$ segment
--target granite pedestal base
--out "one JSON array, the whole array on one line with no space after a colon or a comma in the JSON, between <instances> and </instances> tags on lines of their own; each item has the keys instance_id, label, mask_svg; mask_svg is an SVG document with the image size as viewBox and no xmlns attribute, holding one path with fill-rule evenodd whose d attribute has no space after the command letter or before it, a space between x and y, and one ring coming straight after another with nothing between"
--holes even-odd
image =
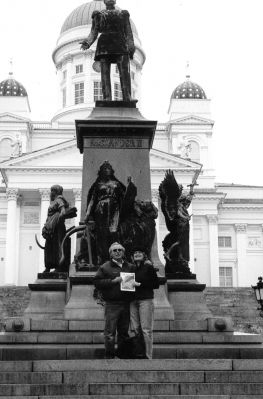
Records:
<instances>
[{"instance_id":1,"label":"granite pedestal base","mask_svg":"<svg viewBox=\"0 0 263 399\"><path fill-rule=\"evenodd\" d=\"M51 280L39 279L34 283L29 285L31 292L31 297L30 302L27 308L24 313L25 316L35 319L60 319L64 318L64 309L66 301L67 279L53 279Z\"/></svg>"},{"instance_id":2,"label":"granite pedestal base","mask_svg":"<svg viewBox=\"0 0 263 399\"><path fill-rule=\"evenodd\" d=\"M70 277L69 275L71 289L70 298L66 306L65 305L64 316L66 320L104 320L104 309L102 306L97 304L93 296L94 290L93 279L95 275L95 272L76 271L76 267L73 263L70 268Z\"/></svg>"}]
</instances>

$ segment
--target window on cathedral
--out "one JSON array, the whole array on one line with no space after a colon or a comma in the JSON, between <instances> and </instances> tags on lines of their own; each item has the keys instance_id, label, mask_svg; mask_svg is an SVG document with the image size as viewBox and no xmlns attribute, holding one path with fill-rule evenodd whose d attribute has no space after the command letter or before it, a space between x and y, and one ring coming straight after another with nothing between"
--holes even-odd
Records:
<instances>
[{"instance_id":1,"label":"window on cathedral","mask_svg":"<svg viewBox=\"0 0 263 399\"><path fill-rule=\"evenodd\" d=\"M63 88L62 93L62 101L63 109L66 105L66 88Z\"/></svg>"},{"instance_id":2,"label":"window on cathedral","mask_svg":"<svg viewBox=\"0 0 263 399\"><path fill-rule=\"evenodd\" d=\"M233 285L233 272L232 267L219 267L219 286L222 287L232 287Z\"/></svg>"},{"instance_id":3,"label":"window on cathedral","mask_svg":"<svg viewBox=\"0 0 263 399\"><path fill-rule=\"evenodd\" d=\"M199 144L195 141L191 141L191 139L188 143L190 146L190 159L197 162L200 162L200 149Z\"/></svg>"},{"instance_id":4,"label":"window on cathedral","mask_svg":"<svg viewBox=\"0 0 263 399\"><path fill-rule=\"evenodd\" d=\"M11 155L13 151L12 144L12 140L8 138L3 138L5 139L0 140L0 162L4 160L4 159L8 159Z\"/></svg>"},{"instance_id":5,"label":"window on cathedral","mask_svg":"<svg viewBox=\"0 0 263 399\"><path fill-rule=\"evenodd\" d=\"M115 73L118 74L119 74L119 71L117 63L115 66Z\"/></svg>"},{"instance_id":6,"label":"window on cathedral","mask_svg":"<svg viewBox=\"0 0 263 399\"><path fill-rule=\"evenodd\" d=\"M232 237L230 236L222 236L218 237L218 246L221 248L228 248L232 247Z\"/></svg>"},{"instance_id":7,"label":"window on cathedral","mask_svg":"<svg viewBox=\"0 0 263 399\"><path fill-rule=\"evenodd\" d=\"M121 101L123 98L122 94L121 85L118 83L114 83L114 100L117 101Z\"/></svg>"},{"instance_id":8,"label":"window on cathedral","mask_svg":"<svg viewBox=\"0 0 263 399\"><path fill-rule=\"evenodd\" d=\"M101 81L94 81L93 84L94 98L94 102L96 101L103 100L102 90L102 86Z\"/></svg>"},{"instance_id":9,"label":"window on cathedral","mask_svg":"<svg viewBox=\"0 0 263 399\"><path fill-rule=\"evenodd\" d=\"M76 74L82 73L83 71L83 64L78 64L80 65L76 65L75 68Z\"/></svg>"},{"instance_id":10,"label":"window on cathedral","mask_svg":"<svg viewBox=\"0 0 263 399\"><path fill-rule=\"evenodd\" d=\"M75 104L85 103L84 102L84 82L78 82L80 83L75 83Z\"/></svg>"}]
</instances>

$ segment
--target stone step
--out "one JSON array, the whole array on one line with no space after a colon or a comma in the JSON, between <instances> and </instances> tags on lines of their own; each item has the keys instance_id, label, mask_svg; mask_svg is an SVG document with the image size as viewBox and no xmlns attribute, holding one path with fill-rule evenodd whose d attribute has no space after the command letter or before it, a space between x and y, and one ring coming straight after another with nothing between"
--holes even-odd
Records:
<instances>
[{"instance_id":1,"label":"stone step","mask_svg":"<svg viewBox=\"0 0 263 399\"><path fill-rule=\"evenodd\" d=\"M160 399L218 399L240 399L240 397L225 395L178 395L131 395L133 396L127 395L67 395L66 398L69 399ZM63 396L0 396L3 399L61 399ZM262 396L251 396L242 396L242 399L262 399Z\"/></svg>"},{"instance_id":2,"label":"stone step","mask_svg":"<svg viewBox=\"0 0 263 399\"><path fill-rule=\"evenodd\" d=\"M22 344L26 343L31 344L81 344L99 344L104 342L103 332L24 332L16 333L9 332L5 333L0 333L0 344ZM214 343L227 344L255 344L263 342L263 336L256 334L240 334L228 332L223 333L213 332L175 332L154 332L154 343L159 344L184 344L188 343L193 344L210 344Z\"/></svg>"},{"instance_id":3,"label":"stone step","mask_svg":"<svg viewBox=\"0 0 263 399\"><path fill-rule=\"evenodd\" d=\"M156 359L184 359L182 358L197 359L263 359L263 346L260 344L244 344L240 345L224 344L219 344L215 345L211 344L187 344L172 344L166 345L158 344L154 345L153 357ZM104 355L104 344L85 344L79 345L63 344L59 345L51 344L21 344L19 345L9 344L7 345L0 345L0 360L8 361L17 360L50 360L55 359L59 360L68 359L103 359Z\"/></svg>"},{"instance_id":4,"label":"stone step","mask_svg":"<svg viewBox=\"0 0 263 399\"><path fill-rule=\"evenodd\" d=\"M142 360L107 359L85 360L79 359L77 360L60 360L38 361L32 362L32 370L36 372L45 372L52 371L50 372L85 371L106 371L104 370L132 372L133 370L138 371L210 371L214 370L221 371L232 371L233 367L233 361L230 359L165 359ZM0 370L5 371L5 362L0 362ZM249 364L251 370L253 370L253 364ZM9 362L7 362L8 367L10 368ZM262 363L262 371L263 369L263 361ZM255 367L259 367L258 363Z\"/></svg>"},{"instance_id":5,"label":"stone step","mask_svg":"<svg viewBox=\"0 0 263 399\"><path fill-rule=\"evenodd\" d=\"M86 371L51 372L0 372L0 384L59 384L65 381L69 384L80 384L84 381L87 383L171 383L181 383L185 382L200 383L239 383L240 381L248 383L263 383L263 371L244 371L240 372L232 371L216 371L212 372L196 371L166 371L162 370L150 371L141 371L130 370L129 372L125 371L105 371L90 370Z\"/></svg>"},{"instance_id":6,"label":"stone step","mask_svg":"<svg viewBox=\"0 0 263 399\"><path fill-rule=\"evenodd\" d=\"M44 396L92 395L179 395L261 395L263 398L263 384L261 383L200 383L139 383L101 383L61 384L5 384L1 385L0 396Z\"/></svg>"}]
</instances>

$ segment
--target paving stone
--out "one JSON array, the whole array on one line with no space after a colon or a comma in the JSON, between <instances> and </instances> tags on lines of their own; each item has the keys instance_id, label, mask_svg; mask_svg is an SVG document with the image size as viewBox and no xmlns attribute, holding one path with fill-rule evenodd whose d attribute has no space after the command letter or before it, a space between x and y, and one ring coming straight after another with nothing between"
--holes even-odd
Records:
<instances>
[{"instance_id":1,"label":"paving stone","mask_svg":"<svg viewBox=\"0 0 263 399\"><path fill-rule=\"evenodd\" d=\"M64 381L71 384L84 382L95 383L157 383L168 383L191 382L204 382L204 371L164 371L160 370L156 371L141 371L143 370L138 371L130 370L129 372L125 371L111 371L113 370L105 371L100 371L98 374L98 370L91 370L87 371L77 371L65 372L63 373Z\"/></svg>"},{"instance_id":2,"label":"paving stone","mask_svg":"<svg viewBox=\"0 0 263 399\"><path fill-rule=\"evenodd\" d=\"M68 320L35 320L31 319L31 331L68 331L69 324Z\"/></svg>"},{"instance_id":3,"label":"paving stone","mask_svg":"<svg viewBox=\"0 0 263 399\"><path fill-rule=\"evenodd\" d=\"M51 347L46 348L42 348L36 347L38 348L32 347L8 347L2 350L3 352L2 357L4 361L21 360L29 360L62 359L66 359L67 352L65 348L60 348L56 347L50 348Z\"/></svg>"},{"instance_id":4,"label":"paving stone","mask_svg":"<svg viewBox=\"0 0 263 399\"><path fill-rule=\"evenodd\" d=\"M227 332L225 333L215 333L211 332L204 335L203 336L203 342L206 343L240 343L262 343L263 337L262 337L258 334L235 334Z\"/></svg>"},{"instance_id":5,"label":"paving stone","mask_svg":"<svg viewBox=\"0 0 263 399\"><path fill-rule=\"evenodd\" d=\"M33 368L33 362L31 361L1 361L0 364L0 372L19 372L17 371L31 372Z\"/></svg>"},{"instance_id":6,"label":"paving stone","mask_svg":"<svg viewBox=\"0 0 263 399\"><path fill-rule=\"evenodd\" d=\"M105 354L104 347L105 346L99 346L94 344L94 345L87 347L68 347L67 350L67 359L103 359Z\"/></svg>"},{"instance_id":7,"label":"paving stone","mask_svg":"<svg viewBox=\"0 0 263 399\"><path fill-rule=\"evenodd\" d=\"M38 338L38 343L59 343L57 344L65 343L63 344L70 343L74 343L79 344L84 343L84 344L88 343L92 343L93 341L92 333L88 332L84 333L77 332L77 333L70 332L66 333L60 332L56 332L58 333L39 333Z\"/></svg>"},{"instance_id":8,"label":"paving stone","mask_svg":"<svg viewBox=\"0 0 263 399\"><path fill-rule=\"evenodd\" d=\"M103 344L104 344L104 334L101 332L97 332L99 333L93 333L93 343L98 344L98 343Z\"/></svg>"},{"instance_id":9,"label":"paving stone","mask_svg":"<svg viewBox=\"0 0 263 399\"><path fill-rule=\"evenodd\" d=\"M209 395L209 397L206 395L186 395L188 396L182 395L131 395L87 395L79 395L75 396L69 395L71 396L67 396L67 399L121 399L230 399L230 395ZM61 399L61 396L40 396L39 399ZM5 397L9 399L16 397ZM248 398L246 395L244 399ZM255 398L259 398L258 396ZM32 399L32 397L29 398ZM243 399L243 395L242 398Z\"/></svg>"},{"instance_id":10,"label":"paving stone","mask_svg":"<svg viewBox=\"0 0 263 399\"><path fill-rule=\"evenodd\" d=\"M254 371L249 371L217 372L205 372L205 382L210 383L237 383L241 382L254 383L252 382L259 383L263 383L263 369L262 371L258 371L252 370Z\"/></svg>"},{"instance_id":11,"label":"paving stone","mask_svg":"<svg viewBox=\"0 0 263 399\"><path fill-rule=\"evenodd\" d=\"M167 321L158 320L154 320L154 331L169 331L169 323L168 319Z\"/></svg>"},{"instance_id":12,"label":"paving stone","mask_svg":"<svg viewBox=\"0 0 263 399\"><path fill-rule=\"evenodd\" d=\"M90 394L93 395L152 395L172 395L179 394L179 384L155 384L148 384L137 383L133 384L90 384Z\"/></svg>"},{"instance_id":13,"label":"paving stone","mask_svg":"<svg viewBox=\"0 0 263 399\"><path fill-rule=\"evenodd\" d=\"M57 384L62 383L62 372L44 372L46 373L40 372L33 373L31 372L24 372L18 371L20 372L1 372L0 375L0 384L49 384L47 383ZM0 389L1 391L1 386Z\"/></svg>"},{"instance_id":14,"label":"paving stone","mask_svg":"<svg viewBox=\"0 0 263 399\"><path fill-rule=\"evenodd\" d=\"M179 385L181 394L186 395L196 395L194 394L204 395L248 395L252 394L257 395L263 395L263 383L251 383L253 384L245 383L231 383L233 384L225 383L215 383L211 384L207 383L203 384L203 383L198 384L192 383L187 384L183 383Z\"/></svg>"},{"instance_id":15,"label":"paving stone","mask_svg":"<svg viewBox=\"0 0 263 399\"><path fill-rule=\"evenodd\" d=\"M233 370L263 370L263 359L234 359L233 362Z\"/></svg>"},{"instance_id":16,"label":"paving stone","mask_svg":"<svg viewBox=\"0 0 263 399\"><path fill-rule=\"evenodd\" d=\"M240 348L240 358L247 359L263 359L263 345L254 345L256 346L245 348Z\"/></svg>"},{"instance_id":17,"label":"paving stone","mask_svg":"<svg viewBox=\"0 0 263 399\"><path fill-rule=\"evenodd\" d=\"M80 395L89 393L89 384L74 384L73 385L67 384L21 384L17 385L11 384L5 384L1 385L0 397L5 396L24 396L57 395L64 395L68 397L68 395Z\"/></svg>"},{"instance_id":18,"label":"paving stone","mask_svg":"<svg viewBox=\"0 0 263 399\"><path fill-rule=\"evenodd\" d=\"M177 320L173 321L170 321L169 324L169 329L172 331L207 331L208 327L208 325L207 320L190 320L192 321L184 320Z\"/></svg>"},{"instance_id":19,"label":"paving stone","mask_svg":"<svg viewBox=\"0 0 263 399\"><path fill-rule=\"evenodd\" d=\"M0 335L0 344L9 343L13 344L16 343L37 343L37 339L38 335L37 333L23 332L1 332Z\"/></svg>"},{"instance_id":20,"label":"paving stone","mask_svg":"<svg viewBox=\"0 0 263 399\"><path fill-rule=\"evenodd\" d=\"M228 359L169 359L161 360L157 359L149 360L133 360L110 359L82 360L76 359L78 360L39 360L33 362L33 371L55 371L102 370L120 370L124 371L133 370L154 370L158 371L165 370L163 371L175 370L181 371L185 370L187 371L224 370L232 370L232 360Z\"/></svg>"},{"instance_id":21,"label":"paving stone","mask_svg":"<svg viewBox=\"0 0 263 399\"><path fill-rule=\"evenodd\" d=\"M203 346L197 347L196 345L192 347L178 348L177 351L177 358L191 358L195 359L204 358L212 359L213 358L217 359L221 358L226 359L231 359L240 358L240 351L239 347L232 347L224 346L226 347L208 346Z\"/></svg>"},{"instance_id":22,"label":"paving stone","mask_svg":"<svg viewBox=\"0 0 263 399\"><path fill-rule=\"evenodd\" d=\"M94 320L90 321L71 321L70 319L69 324L69 331L103 331L104 329L104 321L98 321Z\"/></svg>"},{"instance_id":23,"label":"paving stone","mask_svg":"<svg viewBox=\"0 0 263 399\"><path fill-rule=\"evenodd\" d=\"M202 343L202 333L192 332L165 332L167 333L157 332L159 333L154 333L153 338L154 343L179 343Z\"/></svg>"}]
</instances>

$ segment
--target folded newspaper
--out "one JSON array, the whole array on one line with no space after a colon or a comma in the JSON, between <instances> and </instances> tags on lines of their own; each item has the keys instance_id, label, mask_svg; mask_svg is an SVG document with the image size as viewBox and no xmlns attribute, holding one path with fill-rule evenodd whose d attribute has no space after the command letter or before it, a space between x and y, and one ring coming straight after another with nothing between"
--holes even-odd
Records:
<instances>
[{"instance_id":1,"label":"folded newspaper","mask_svg":"<svg viewBox=\"0 0 263 399\"><path fill-rule=\"evenodd\" d=\"M129 273L121 272L120 275L122 278L121 287L121 291L133 291L134 293L135 289L134 283L135 281L135 273Z\"/></svg>"}]
</instances>

